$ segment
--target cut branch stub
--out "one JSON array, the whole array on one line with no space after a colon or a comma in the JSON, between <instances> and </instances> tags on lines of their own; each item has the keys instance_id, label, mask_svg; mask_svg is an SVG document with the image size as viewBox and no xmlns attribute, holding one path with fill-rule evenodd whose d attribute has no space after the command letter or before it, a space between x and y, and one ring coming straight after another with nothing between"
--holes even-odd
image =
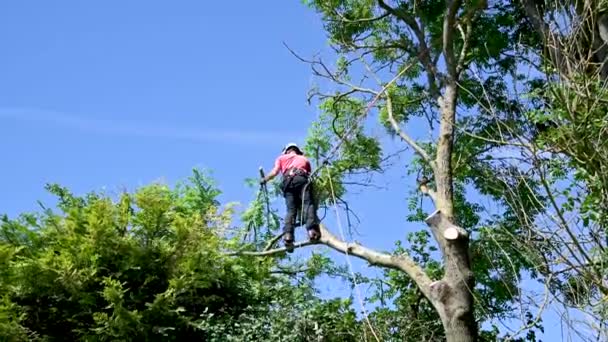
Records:
<instances>
[{"instance_id":1,"label":"cut branch stub","mask_svg":"<svg viewBox=\"0 0 608 342\"><path fill-rule=\"evenodd\" d=\"M446 240L451 241L468 238L468 232L464 229L451 223L440 210L437 210L434 212L425 219L425 222L443 236Z\"/></svg>"}]
</instances>

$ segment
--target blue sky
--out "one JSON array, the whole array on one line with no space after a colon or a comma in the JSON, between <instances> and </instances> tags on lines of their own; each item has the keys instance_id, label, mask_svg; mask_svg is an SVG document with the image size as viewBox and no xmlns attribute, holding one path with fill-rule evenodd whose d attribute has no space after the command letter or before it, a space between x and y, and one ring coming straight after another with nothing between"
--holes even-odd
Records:
<instances>
[{"instance_id":1,"label":"blue sky","mask_svg":"<svg viewBox=\"0 0 608 342\"><path fill-rule=\"evenodd\" d=\"M0 37L4 52L0 58L0 143L3 160L1 209L11 214L30 209L41 196L44 183L50 181L62 183L79 192L103 187L136 186L161 178L170 181L187 176L193 166L213 168L227 197L241 200L244 192L243 177L255 174L258 165L276 154L287 140L302 140L315 113L306 104L306 93L310 80L309 68L294 59L282 45L284 40L308 54L323 48L324 40L319 21L297 1L276 3L271 9L247 2L226 9L217 3L188 2L172 3L148 1L80 2L41 2L33 6L22 1L1 5Z\"/></svg>"},{"instance_id":2,"label":"blue sky","mask_svg":"<svg viewBox=\"0 0 608 342\"><path fill-rule=\"evenodd\" d=\"M52 201L43 188L46 182L57 182L80 194L93 190L117 192L161 180L171 183L189 176L193 167L210 168L223 193L221 200L247 203L255 193L243 183L245 178L256 176L260 164L268 169L284 144L290 141L302 142L318 111L306 103L306 94L313 82L309 67L294 58L284 46L283 41L304 56L320 53L330 55L321 23L316 14L296 0L265 3L243 1L229 4L217 1L108 1L100 2L62 1L29 3L24 1L0 3L0 37L3 52L0 56L0 189L0 212L14 216L21 212L38 209L36 200ZM396 239L404 239L406 232L419 226L405 223L407 191L414 185L413 179L403 176L408 154L381 181L381 185L390 184L388 189L368 190L352 197L352 204L361 220L356 239L378 249L391 249ZM343 285L333 282L321 285L325 293L349 293ZM374 273L362 262L354 261L355 270Z\"/></svg>"}]
</instances>

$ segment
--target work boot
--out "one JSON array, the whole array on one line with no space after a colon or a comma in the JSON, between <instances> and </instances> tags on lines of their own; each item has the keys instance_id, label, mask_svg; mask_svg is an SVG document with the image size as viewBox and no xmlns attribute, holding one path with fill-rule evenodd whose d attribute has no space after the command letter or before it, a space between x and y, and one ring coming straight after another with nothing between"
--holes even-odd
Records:
<instances>
[{"instance_id":1,"label":"work boot","mask_svg":"<svg viewBox=\"0 0 608 342\"><path fill-rule=\"evenodd\" d=\"M292 253L294 249L293 248L294 238L293 233L288 232L286 233L285 233L283 238L286 249L287 247L287 252Z\"/></svg>"},{"instance_id":2,"label":"work boot","mask_svg":"<svg viewBox=\"0 0 608 342\"><path fill-rule=\"evenodd\" d=\"M318 226L316 225L308 229L308 235L310 240L312 241L316 241L320 239L320 230Z\"/></svg>"}]
</instances>

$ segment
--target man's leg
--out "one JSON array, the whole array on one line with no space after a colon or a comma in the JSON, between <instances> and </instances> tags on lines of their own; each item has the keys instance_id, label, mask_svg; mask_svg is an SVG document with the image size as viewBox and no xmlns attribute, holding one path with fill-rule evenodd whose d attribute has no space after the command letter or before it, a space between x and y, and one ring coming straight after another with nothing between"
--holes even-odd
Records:
<instances>
[{"instance_id":1,"label":"man's leg","mask_svg":"<svg viewBox=\"0 0 608 342\"><path fill-rule=\"evenodd\" d=\"M291 179L289 192L290 191L292 195L292 203L295 209L294 212L294 222L293 226L294 228L304 224L303 212L305 215L305 211L303 211L302 192L302 188L305 183L305 179L300 176L295 176Z\"/></svg>"},{"instance_id":2,"label":"man's leg","mask_svg":"<svg viewBox=\"0 0 608 342\"><path fill-rule=\"evenodd\" d=\"M284 194L285 201L286 207L286 212L284 226L284 240L286 244L292 244L294 239L294 227L296 215L297 208L296 203L296 199L292 189L285 189Z\"/></svg>"},{"instance_id":3,"label":"man's leg","mask_svg":"<svg viewBox=\"0 0 608 342\"><path fill-rule=\"evenodd\" d=\"M316 214L316 203L313 194L313 186L312 182L307 183L303 189L302 199L304 207L304 211L306 216L306 227L310 240L316 240L320 238L320 232L318 218Z\"/></svg>"}]
</instances>

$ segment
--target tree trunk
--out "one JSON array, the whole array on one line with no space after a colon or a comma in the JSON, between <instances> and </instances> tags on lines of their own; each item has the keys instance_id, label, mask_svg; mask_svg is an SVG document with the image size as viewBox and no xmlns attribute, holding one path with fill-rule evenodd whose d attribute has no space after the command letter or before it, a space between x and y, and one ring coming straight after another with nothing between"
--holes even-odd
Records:
<instances>
[{"instance_id":1,"label":"tree trunk","mask_svg":"<svg viewBox=\"0 0 608 342\"><path fill-rule=\"evenodd\" d=\"M474 305L472 293L474 286L474 278L471 269L469 254L469 236L467 231L455 224L455 216L453 202L453 193L452 156L458 87L455 81L448 83L440 105L441 109L441 120L435 170L436 192L435 204L438 210L429 216L425 221L431 228L443 252L445 272L443 279L432 283L430 287L431 301L441 317L448 342L455 342L476 341L478 329L474 316Z\"/></svg>"},{"instance_id":2,"label":"tree trunk","mask_svg":"<svg viewBox=\"0 0 608 342\"><path fill-rule=\"evenodd\" d=\"M450 229L458 230L458 238L445 241L445 275L442 280L436 281L430 284L430 291L429 298L441 317L448 342L457 341L476 341L478 329L474 316L474 304L472 292L474 285L474 278L470 266L468 251L468 235L465 230L454 225L438 210L426 220L433 230L445 232Z\"/></svg>"},{"instance_id":3,"label":"tree trunk","mask_svg":"<svg viewBox=\"0 0 608 342\"><path fill-rule=\"evenodd\" d=\"M468 289L458 286L452 287L445 281L441 280L433 283L431 286L432 296L432 301L440 316L445 332L447 342L468 342L477 340L477 326L474 317L472 307L473 302Z\"/></svg>"},{"instance_id":4,"label":"tree trunk","mask_svg":"<svg viewBox=\"0 0 608 342\"><path fill-rule=\"evenodd\" d=\"M466 319L452 319L452 325L446 326L444 322L444 327L446 334L446 338L447 342L472 342L477 340L476 332L477 328L475 325L474 319L475 318L471 317Z\"/></svg>"},{"instance_id":5,"label":"tree trunk","mask_svg":"<svg viewBox=\"0 0 608 342\"><path fill-rule=\"evenodd\" d=\"M465 342L476 341L478 328L474 316L472 309L473 305L472 297L468 289L461 286L450 286L444 279L431 284L431 299L440 316L445 332L447 342Z\"/></svg>"}]
</instances>

